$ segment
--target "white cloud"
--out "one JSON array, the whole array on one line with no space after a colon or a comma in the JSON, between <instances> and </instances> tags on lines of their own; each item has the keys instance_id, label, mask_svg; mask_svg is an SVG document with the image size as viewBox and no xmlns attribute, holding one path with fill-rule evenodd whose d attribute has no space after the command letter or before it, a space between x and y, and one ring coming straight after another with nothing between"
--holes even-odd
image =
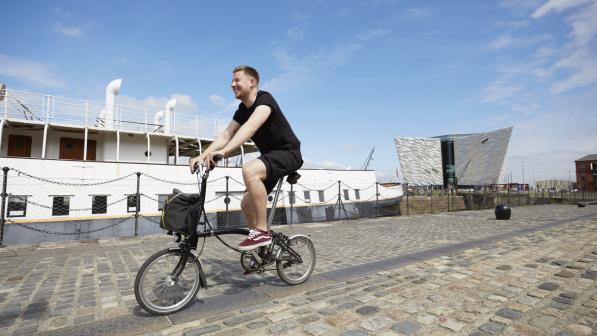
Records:
<instances>
[{"instance_id":1,"label":"white cloud","mask_svg":"<svg viewBox=\"0 0 597 336\"><path fill-rule=\"evenodd\" d=\"M534 17L538 18L552 10L557 12L567 9L578 7L576 12L566 18L571 28L570 37L570 41L563 47L558 60L549 71L559 71L564 72L564 78L558 79L552 84L550 89L552 93L557 94L592 85L597 84L597 52L594 46L597 35L597 1L593 1L586 5L588 1L555 1L551 0L534 13Z\"/></svg>"},{"instance_id":2,"label":"white cloud","mask_svg":"<svg viewBox=\"0 0 597 336\"><path fill-rule=\"evenodd\" d=\"M54 23L52 27L54 31L68 37L80 37L84 34L83 33L81 28L77 26L64 26L62 23L58 22Z\"/></svg>"},{"instance_id":3,"label":"white cloud","mask_svg":"<svg viewBox=\"0 0 597 336\"><path fill-rule=\"evenodd\" d=\"M211 103L219 107L224 107L225 105L225 100L223 97L214 94L209 96L209 99Z\"/></svg>"},{"instance_id":4,"label":"white cloud","mask_svg":"<svg viewBox=\"0 0 597 336\"><path fill-rule=\"evenodd\" d=\"M217 115L226 114L236 110L238 107L239 103L240 102L236 100L226 101L226 99L217 94L213 94L209 96L209 101L214 105L221 109L216 113Z\"/></svg>"},{"instance_id":5,"label":"white cloud","mask_svg":"<svg viewBox=\"0 0 597 336\"><path fill-rule=\"evenodd\" d=\"M197 105L190 96L183 94L176 93L171 95L170 97L149 97L141 99L125 95L117 96L117 103L124 106L136 108L140 110L147 109L149 114L153 117L153 113L164 109L166 102L172 98L176 99L176 103L175 112L182 114L196 114L199 110Z\"/></svg>"},{"instance_id":6,"label":"white cloud","mask_svg":"<svg viewBox=\"0 0 597 336\"><path fill-rule=\"evenodd\" d=\"M482 98L483 102L495 102L502 101L512 96L521 90L521 87L515 85L508 81L504 80L496 80L486 86L483 90L483 96Z\"/></svg>"},{"instance_id":7,"label":"white cloud","mask_svg":"<svg viewBox=\"0 0 597 336\"><path fill-rule=\"evenodd\" d=\"M503 34L491 42L489 44L487 48L491 50L497 50L510 46L516 42L517 41L508 34Z\"/></svg>"},{"instance_id":8,"label":"white cloud","mask_svg":"<svg viewBox=\"0 0 597 336\"><path fill-rule=\"evenodd\" d=\"M329 160L325 160L320 162L316 162L311 160L307 158L303 158L304 162L302 168L311 169L327 169L346 170L350 169L350 166L344 165L344 164Z\"/></svg>"},{"instance_id":9,"label":"white cloud","mask_svg":"<svg viewBox=\"0 0 597 336\"><path fill-rule=\"evenodd\" d=\"M373 29L364 33L358 34L356 37L357 40L366 41L386 36L390 34L390 31L386 29Z\"/></svg>"},{"instance_id":10,"label":"white cloud","mask_svg":"<svg viewBox=\"0 0 597 336\"><path fill-rule=\"evenodd\" d=\"M550 0L538 8L532 13L532 17L538 18L552 11L558 13L563 11L569 9L589 3L595 0Z\"/></svg>"},{"instance_id":11,"label":"white cloud","mask_svg":"<svg viewBox=\"0 0 597 336\"><path fill-rule=\"evenodd\" d=\"M557 94L572 90L576 88L584 87L593 84L597 83L597 68L596 55L585 49L581 49L556 63L554 67L556 69L563 68L571 70L571 74L565 78L557 81L552 84L550 89L552 93Z\"/></svg>"},{"instance_id":12,"label":"white cloud","mask_svg":"<svg viewBox=\"0 0 597 336\"><path fill-rule=\"evenodd\" d=\"M504 168L505 172L512 171L516 181L522 181L522 165L521 158L524 158L525 181L554 178L563 179L568 179L568 170L574 170L574 159L575 160L585 155L595 153L596 149L594 142L590 141L597 127L597 116L594 112L594 107L597 103L597 92L594 90L581 96L559 97L547 104L541 113L535 114L521 122L514 124L514 129ZM574 181L574 171L571 177Z\"/></svg>"},{"instance_id":13,"label":"white cloud","mask_svg":"<svg viewBox=\"0 0 597 336\"><path fill-rule=\"evenodd\" d=\"M25 84L40 87L64 88L66 85L62 77L50 70L47 65L39 62L17 58L4 54L0 53L0 76L10 77L22 82Z\"/></svg>"},{"instance_id":14,"label":"white cloud","mask_svg":"<svg viewBox=\"0 0 597 336\"><path fill-rule=\"evenodd\" d=\"M541 3L545 0L502 0L499 5L501 7L507 8L511 10L515 13L517 13L523 11L527 11L531 10L535 8Z\"/></svg>"},{"instance_id":15,"label":"white cloud","mask_svg":"<svg viewBox=\"0 0 597 336\"><path fill-rule=\"evenodd\" d=\"M420 8L411 8L406 11L405 16L408 19L426 19L431 17L431 13L428 10Z\"/></svg>"}]
</instances>

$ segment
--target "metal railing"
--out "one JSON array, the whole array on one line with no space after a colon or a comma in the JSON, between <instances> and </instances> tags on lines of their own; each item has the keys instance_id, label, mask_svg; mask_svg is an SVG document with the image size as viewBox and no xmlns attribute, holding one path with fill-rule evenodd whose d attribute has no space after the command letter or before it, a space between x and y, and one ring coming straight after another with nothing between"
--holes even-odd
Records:
<instances>
[{"instance_id":1,"label":"metal railing","mask_svg":"<svg viewBox=\"0 0 597 336\"><path fill-rule=\"evenodd\" d=\"M69 236L78 239L89 239L119 235L134 235L158 232L159 216L166 194L157 191L157 187L167 186L183 189L196 189L198 182L170 180L138 172L111 179L100 180L94 179L77 181L39 177L14 168L4 167L2 176L0 230L0 247L4 241L5 223L11 224L13 230L26 230L47 236ZM366 186L350 186L340 180L323 189L313 189L302 184L290 185L284 182L279 200L274 219L274 224L288 224L355 219L399 214L399 199L396 190L376 183ZM209 221L215 227L239 227L247 225L240 209L240 190L246 190L244 183L229 175L209 180L205 203L208 208ZM321 191L322 195L314 195L307 200L301 197L305 191ZM367 199L357 198L357 189L359 195L368 190ZM344 190L350 190L351 199L347 200ZM89 224L90 215L98 222L94 224ZM39 218L38 214L45 215Z\"/></svg>"},{"instance_id":2,"label":"metal railing","mask_svg":"<svg viewBox=\"0 0 597 336\"><path fill-rule=\"evenodd\" d=\"M84 127L105 127L106 120L101 117L103 111L107 109L106 103L94 101L75 99L16 90L6 90L6 94L1 104L0 118L44 123L63 124ZM116 103L113 107L114 115L113 128L109 129L125 131L133 131L146 133L164 133L164 122L154 124L154 116L157 111L164 110L163 106L148 107L128 106ZM182 112L175 112L172 116L171 128L169 134L206 139L214 139L227 125L227 121L223 120L202 117Z\"/></svg>"}]
</instances>

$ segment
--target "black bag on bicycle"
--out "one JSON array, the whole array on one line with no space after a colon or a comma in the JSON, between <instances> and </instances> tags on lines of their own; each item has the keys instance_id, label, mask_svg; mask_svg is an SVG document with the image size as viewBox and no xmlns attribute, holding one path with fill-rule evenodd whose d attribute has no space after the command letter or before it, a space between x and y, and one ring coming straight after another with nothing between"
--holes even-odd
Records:
<instances>
[{"instance_id":1,"label":"black bag on bicycle","mask_svg":"<svg viewBox=\"0 0 597 336\"><path fill-rule=\"evenodd\" d=\"M179 189L174 189L172 194L168 195L164 203L161 217L160 226L162 229L188 235L190 235L196 232L198 219L201 213L200 204L201 199L200 194L182 193Z\"/></svg>"}]
</instances>

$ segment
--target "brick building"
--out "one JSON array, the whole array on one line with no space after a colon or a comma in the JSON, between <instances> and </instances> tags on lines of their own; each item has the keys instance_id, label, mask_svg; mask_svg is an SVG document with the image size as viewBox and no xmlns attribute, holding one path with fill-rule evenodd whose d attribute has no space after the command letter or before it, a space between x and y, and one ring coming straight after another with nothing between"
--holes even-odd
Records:
<instances>
[{"instance_id":1,"label":"brick building","mask_svg":"<svg viewBox=\"0 0 597 336\"><path fill-rule=\"evenodd\" d=\"M576 168L576 172L577 186L579 190L584 191L597 191L597 154L590 154L579 159L575 160Z\"/></svg>"}]
</instances>

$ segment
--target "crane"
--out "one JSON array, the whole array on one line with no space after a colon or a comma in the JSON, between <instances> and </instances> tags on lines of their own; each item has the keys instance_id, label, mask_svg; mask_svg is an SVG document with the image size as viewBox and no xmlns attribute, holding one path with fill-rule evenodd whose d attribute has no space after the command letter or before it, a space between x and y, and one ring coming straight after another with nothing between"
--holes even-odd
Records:
<instances>
[{"instance_id":1,"label":"crane","mask_svg":"<svg viewBox=\"0 0 597 336\"><path fill-rule=\"evenodd\" d=\"M361 168L361 170L367 170L368 167L370 162L373 158L373 154L375 149L375 145L370 152L367 158Z\"/></svg>"}]
</instances>

